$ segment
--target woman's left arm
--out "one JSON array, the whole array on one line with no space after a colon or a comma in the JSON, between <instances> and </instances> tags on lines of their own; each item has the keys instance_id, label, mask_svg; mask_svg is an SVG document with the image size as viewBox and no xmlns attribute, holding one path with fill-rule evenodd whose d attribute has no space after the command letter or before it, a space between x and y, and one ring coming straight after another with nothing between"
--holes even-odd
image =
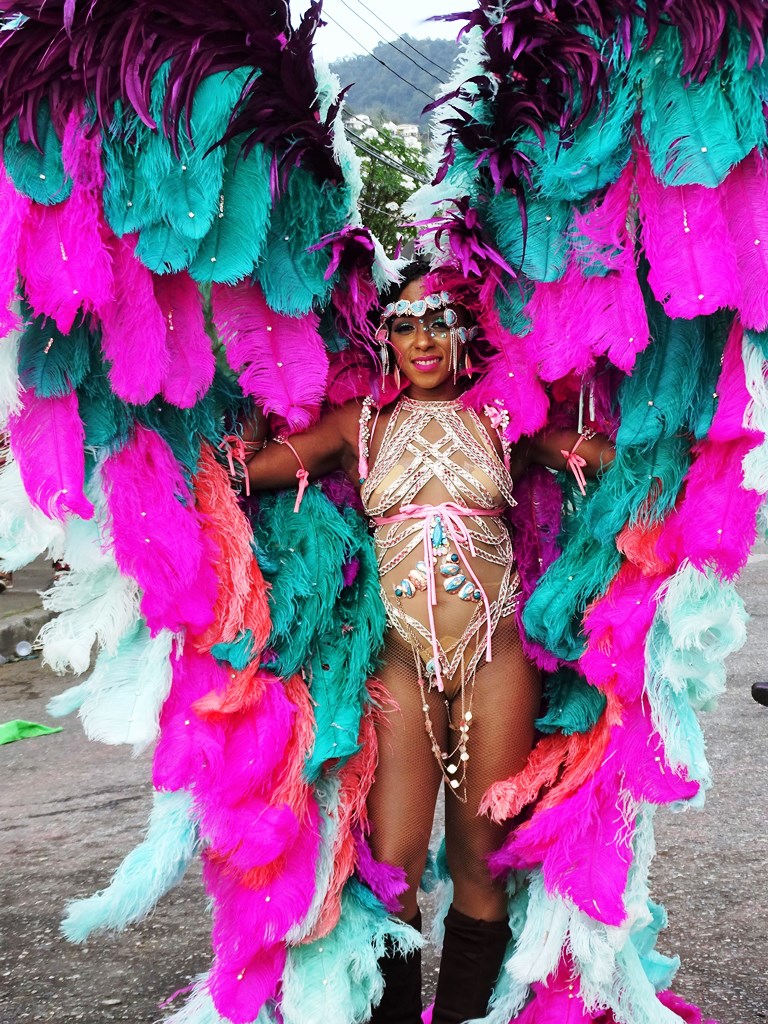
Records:
<instances>
[{"instance_id":1,"label":"woman's left arm","mask_svg":"<svg viewBox=\"0 0 768 1024\"><path fill-rule=\"evenodd\" d=\"M605 436L598 433L589 438L573 430L555 430L550 432L537 434L531 440L528 450L528 461L540 464L552 469L561 470L572 468L576 459L575 465L579 465L585 477L593 478L613 461L615 454L614 444Z\"/></svg>"}]
</instances>

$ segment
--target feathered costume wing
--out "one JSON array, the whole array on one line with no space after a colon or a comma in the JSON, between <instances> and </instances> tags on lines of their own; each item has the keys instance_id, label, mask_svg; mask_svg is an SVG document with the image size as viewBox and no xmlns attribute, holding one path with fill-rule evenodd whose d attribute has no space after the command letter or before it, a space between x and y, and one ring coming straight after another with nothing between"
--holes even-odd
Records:
<instances>
[{"instance_id":1,"label":"feathered costume wing","mask_svg":"<svg viewBox=\"0 0 768 1024\"><path fill-rule=\"evenodd\" d=\"M213 967L171 1019L180 1024L358 1024L382 994L377 957L394 943L407 950L421 940L392 916L404 878L369 855L364 798L375 768L376 660L384 629L374 549L349 485L333 477L310 489L294 514L294 494L235 495L236 419L255 400L288 432L311 424L324 400L360 395L369 315L393 269L358 217L359 171L340 124L338 85L311 60L319 3L293 28L287 2L148 3L0 0L0 134L4 167L0 179L0 411L13 453L0 473L0 556L10 570L47 551L71 566L45 597L58 615L40 636L45 660L58 671L93 672L53 701L55 714L78 712L90 737L154 749L155 802L147 834L100 894L71 905L63 929L72 941L143 918L200 852L212 908ZM519 485L515 519L527 650L547 674L540 738L523 772L489 789L483 808L500 822L533 808L493 859L508 883L513 941L486 1020L491 1024L572 1020L648 1024L701 1021L701 1013L668 991L677 964L654 949L665 914L648 896L655 807L701 801L711 780L696 712L711 706L724 685L723 659L745 640L745 612L732 583L746 560L768 488L768 169L765 163L765 6L760 0L665 3L655 0L483 0L461 20L464 52L440 106L444 132L433 183L416 200L442 283L463 293L483 328L482 362L466 401L507 406L509 439L577 421L615 437L616 461L582 496L572 480L533 470Z\"/></svg>"}]
</instances>

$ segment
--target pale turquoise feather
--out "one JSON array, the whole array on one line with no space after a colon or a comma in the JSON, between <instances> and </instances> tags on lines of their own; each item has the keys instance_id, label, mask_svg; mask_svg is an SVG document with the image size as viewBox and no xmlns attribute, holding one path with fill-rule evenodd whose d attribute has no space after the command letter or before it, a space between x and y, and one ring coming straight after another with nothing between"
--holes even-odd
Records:
<instances>
[{"instance_id":1,"label":"pale turquoise feather","mask_svg":"<svg viewBox=\"0 0 768 1024\"><path fill-rule=\"evenodd\" d=\"M383 986L378 960L392 943L395 948L408 952L422 945L423 939L413 928L387 914L383 907L365 893L361 884L352 879L346 886L342 896L342 917L329 935L312 943L290 949L283 981L281 1008L284 1024L360 1024L369 1018L372 1005L377 1005L381 998Z\"/></svg>"},{"instance_id":2,"label":"pale turquoise feather","mask_svg":"<svg viewBox=\"0 0 768 1024\"><path fill-rule=\"evenodd\" d=\"M18 465L13 459L9 459L4 467L0 468L0 571L13 571L24 567L45 552L48 558L55 560L62 557L65 535L63 523L46 516L30 502L21 480Z\"/></svg>"},{"instance_id":3,"label":"pale turquoise feather","mask_svg":"<svg viewBox=\"0 0 768 1024\"><path fill-rule=\"evenodd\" d=\"M298 945L314 930L326 899L335 870L334 845L339 832L339 821L341 778L337 775L327 774L317 779L314 785L314 794L320 813L320 844L319 853L315 869L316 883L311 905L304 919L298 923L287 933L286 938L289 943Z\"/></svg>"},{"instance_id":4,"label":"pale turquoise feather","mask_svg":"<svg viewBox=\"0 0 768 1024\"><path fill-rule=\"evenodd\" d=\"M209 992L207 985L208 976L204 974L194 979L193 990L186 1003L169 1017L164 1018L164 1024L231 1024L231 1022L221 1016L216 1009ZM268 1006L263 1006L257 1018L249 1024L277 1024L277 1018L275 1014Z\"/></svg>"},{"instance_id":5,"label":"pale turquoise feather","mask_svg":"<svg viewBox=\"0 0 768 1024\"><path fill-rule=\"evenodd\" d=\"M198 848L197 824L194 816L191 796L183 791L168 793L156 791L145 840L130 852L117 869L108 887L88 898L71 902L61 926L62 931L70 942L84 943L94 931L104 930L120 931L130 924L146 917L164 895L181 881Z\"/></svg>"},{"instance_id":6,"label":"pale turquoise feather","mask_svg":"<svg viewBox=\"0 0 768 1024\"><path fill-rule=\"evenodd\" d=\"M173 636L167 629L152 637L145 624L141 622L124 635L114 653L104 650L99 653L94 670L89 679L89 691L79 710L85 734L90 739L112 745L130 744L138 754L155 740L158 734L160 712L171 687L172 669L170 658Z\"/></svg>"},{"instance_id":7,"label":"pale turquoise feather","mask_svg":"<svg viewBox=\"0 0 768 1024\"><path fill-rule=\"evenodd\" d=\"M19 411L21 407L21 402L18 375L18 353L20 337L19 332L13 331L0 341L0 431L6 426L9 416Z\"/></svg>"}]
</instances>

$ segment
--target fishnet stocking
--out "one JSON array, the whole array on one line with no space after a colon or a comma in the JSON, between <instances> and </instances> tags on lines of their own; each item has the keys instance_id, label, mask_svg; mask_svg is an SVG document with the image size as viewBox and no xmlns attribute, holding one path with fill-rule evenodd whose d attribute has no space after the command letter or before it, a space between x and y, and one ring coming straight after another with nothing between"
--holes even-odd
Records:
<instances>
[{"instance_id":1,"label":"fishnet stocking","mask_svg":"<svg viewBox=\"0 0 768 1024\"><path fill-rule=\"evenodd\" d=\"M507 830L476 814L483 794L492 783L522 770L533 743L534 721L539 711L540 685L538 671L524 656L513 615L500 620L493 638L493 662L481 661L475 676L466 789L467 803L461 803L451 792L446 792L446 836L448 859L454 883L454 907L468 916L485 920L500 920L506 916L504 887L492 880L485 860L502 842ZM376 859L405 868L410 888L402 897L402 919L413 918L418 908L416 893L426 863L436 801L442 777L427 735L412 650L396 633L390 632L385 643L385 664L379 677L400 709L390 714L379 732L379 758L376 775L368 800L372 850ZM449 706L452 728L459 729L461 694L454 694L448 708L443 694L427 690L426 697L435 738L444 751L455 748L455 731L449 735Z\"/></svg>"}]
</instances>

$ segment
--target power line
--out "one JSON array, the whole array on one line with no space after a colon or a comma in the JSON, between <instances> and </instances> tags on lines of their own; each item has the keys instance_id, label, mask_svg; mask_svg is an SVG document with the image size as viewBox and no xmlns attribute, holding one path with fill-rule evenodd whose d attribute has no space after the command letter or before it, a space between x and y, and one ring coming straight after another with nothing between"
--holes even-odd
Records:
<instances>
[{"instance_id":1,"label":"power line","mask_svg":"<svg viewBox=\"0 0 768 1024\"><path fill-rule=\"evenodd\" d=\"M352 131L347 127L346 132L349 137L355 140L357 144L356 148L361 150L371 157L398 171L411 177L415 180L425 184L429 180L419 172L369 146L363 138Z\"/></svg>"},{"instance_id":2,"label":"power line","mask_svg":"<svg viewBox=\"0 0 768 1024\"><path fill-rule=\"evenodd\" d=\"M340 23L325 11L323 16L333 23L345 33L356 45L360 47L370 56L396 77L415 91L424 95L431 104L435 98L417 86L401 75L373 53L366 47Z\"/></svg>"},{"instance_id":3,"label":"power line","mask_svg":"<svg viewBox=\"0 0 768 1024\"><path fill-rule=\"evenodd\" d=\"M443 79L438 77L431 71L425 67L403 50L398 47L392 42L388 40L366 19L356 11L344 0L338 0L344 6L375 33L381 39L398 53L403 56L413 64L421 71L427 74L440 84L444 84Z\"/></svg>"},{"instance_id":4,"label":"power line","mask_svg":"<svg viewBox=\"0 0 768 1024\"><path fill-rule=\"evenodd\" d=\"M395 33L397 39L423 59L427 61L446 75L450 77L452 72L430 58L425 54L414 46L401 34L397 34L396 30L386 22L374 11L361 0L356 0L357 3L372 15L389 31Z\"/></svg>"}]
</instances>

